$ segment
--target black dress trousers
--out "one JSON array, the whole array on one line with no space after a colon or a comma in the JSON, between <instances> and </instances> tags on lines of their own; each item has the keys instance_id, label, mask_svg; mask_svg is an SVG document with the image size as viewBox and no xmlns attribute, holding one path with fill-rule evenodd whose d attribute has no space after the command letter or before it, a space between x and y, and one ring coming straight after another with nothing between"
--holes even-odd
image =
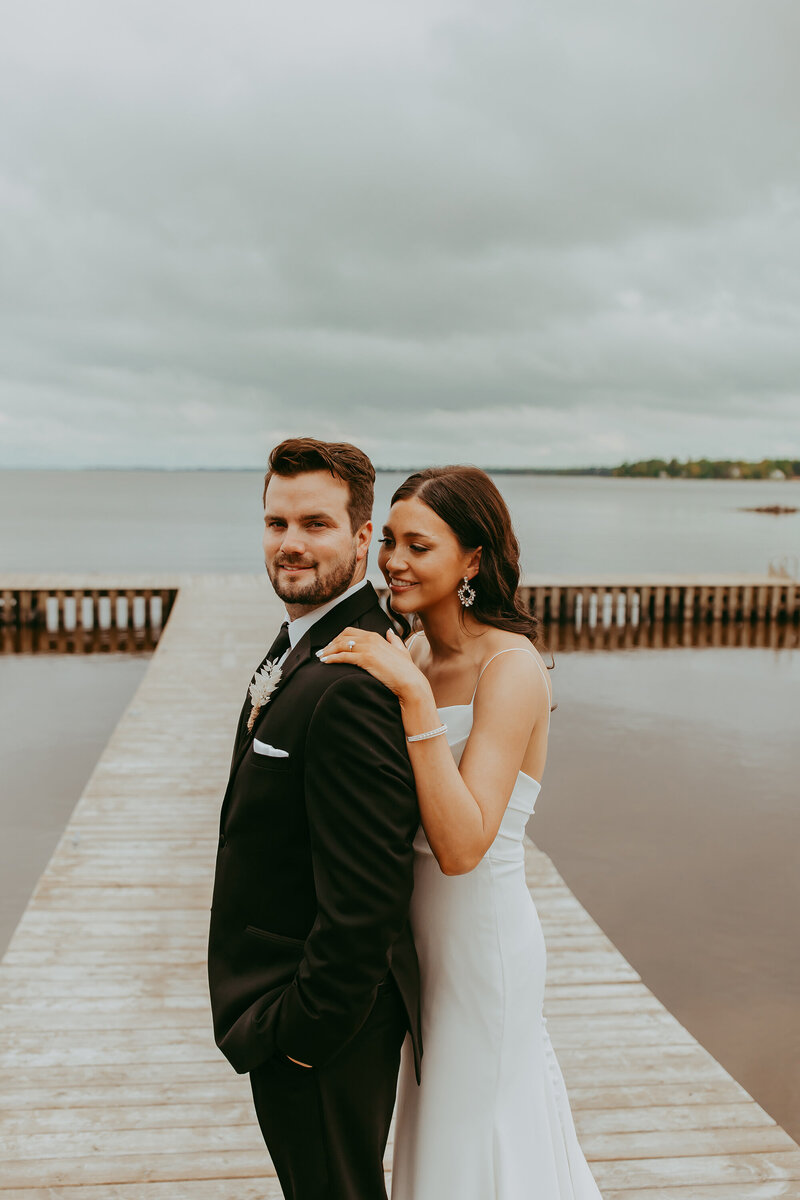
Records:
<instances>
[{"instance_id":1,"label":"black dress trousers","mask_svg":"<svg viewBox=\"0 0 800 1200\"><path fill-rule=\"evenodd\" d=\"M325 1066L306 1068L277 1055L249 1073L256 1113L286 1200L386 1200L383 1160L395 1099L401 1047L408 1025L404 1006L392 976L380 985L372 1011L359 1031Z\"/></svg>"}]
</instances>

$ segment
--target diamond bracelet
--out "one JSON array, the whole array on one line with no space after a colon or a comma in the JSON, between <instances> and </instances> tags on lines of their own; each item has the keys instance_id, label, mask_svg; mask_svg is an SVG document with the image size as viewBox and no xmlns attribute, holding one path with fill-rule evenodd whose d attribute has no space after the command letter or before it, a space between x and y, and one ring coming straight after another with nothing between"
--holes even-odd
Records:
<instances>
[{"instance_id":1,"label":"diamond bracelet","mask_svg":"<svg viewBox=\"0 0 800 1200\"><path fill-rule=\"evenodd\" d=\"M447 732L447 724L441 724L443 725L429 731L414 735L407 736L407 742L414 742L423 740L437 736Z\"/></svg>"}]
</instances>

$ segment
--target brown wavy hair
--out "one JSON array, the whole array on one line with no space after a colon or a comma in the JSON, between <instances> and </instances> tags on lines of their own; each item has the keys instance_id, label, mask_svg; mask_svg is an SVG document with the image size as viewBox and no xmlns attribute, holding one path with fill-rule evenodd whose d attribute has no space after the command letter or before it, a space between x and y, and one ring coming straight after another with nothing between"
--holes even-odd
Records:
<instances>
[{"instance_id":1,"label":"brown wavy hair","mask_svg":"<svg viewBox=\"0 0 800 1200\"><path fill-rule=\"evenodd\" d=\"M296 437L285 440L271 450L262 493L262 505L265 501L267 487L273 475L292 477L302 473L324 470L348 484L349 494L348 511L353 534L372 518L375 470L368 456L353 444L324 442L308 437Z\"/></svg>"},{"instance_id":2,"label":"brown wavy hair","mask_svg":"<svg viewBox=\"0 0 800 1200\"><path fill-rule=\"evenodd\" d=\"M394 492L390 504L417 497L448 525L465 551L482 548L478 571L469 584L477 593L469 611L480 623L525 636L541 650L540 619L531 613L519 594L520 566L520 549L506 504L499 490L486 472L472 465L450 465L429 468L413 473ZM392 609L390 599L386 608L405 638L411 629L409 621Z\"/></svg>"}]
</instances>

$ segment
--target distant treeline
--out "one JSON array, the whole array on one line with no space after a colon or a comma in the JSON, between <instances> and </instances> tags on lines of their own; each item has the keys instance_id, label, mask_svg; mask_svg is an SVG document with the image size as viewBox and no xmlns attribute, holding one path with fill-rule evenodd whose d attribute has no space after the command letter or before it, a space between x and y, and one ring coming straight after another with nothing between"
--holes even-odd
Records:
<instances>
[{"instance_id":1,"label":"distant treeline","mask_svg":"<svg viewBox=\"0 0 800 1200\"><path fill-rule=\"evenodd\" d=\"M620 467L612 468L610 473L615 476L651 476L656 477L728 479L732 478L753 479L785 478L789 479L800 478L800 461L764 459L756 462L740 460L711 460L703 458L682 463L674 458L670 460L653 459L630 463L624 462Z\"/></svg>"},{"instance_id":2,"label":"distant treeline","mask_svg":"<svg viewBox=\"0 0 800 1200\"><path fill-rule=\"evenodd\" d=\"M674 458L670 460L652 459L629 463L625 462L619 467L513 468L486 468L492 474L579 475L583 476L721 479L800 479L800 460L766 459L756 462L748 462L744 460L711 460L704 458L682 462Z\"/></svg>"},{"instance_id":3,"label":"distant treeline","mask_svg":"<svg viewBox=\"0 0 800 1200\"><path fill-rule=\"evenodd\" d=\"M505 468L489 467L485 468L492 474L579 475L585 476L714 479L800 479L800 460L766 459L756 462L741 460L711 460L704 458L682 462L674 458L667 460L657 458L622 464L617 467Z\"/></svg>"}]
</instances>

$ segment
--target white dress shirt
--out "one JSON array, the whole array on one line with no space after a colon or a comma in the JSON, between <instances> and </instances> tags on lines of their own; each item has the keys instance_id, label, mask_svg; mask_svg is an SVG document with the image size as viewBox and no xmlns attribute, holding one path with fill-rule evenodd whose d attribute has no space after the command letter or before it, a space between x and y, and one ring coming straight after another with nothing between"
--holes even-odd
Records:
<instances>
[{"instance_id":1,"label":"white dress shirt","mask_svg":"<svg viewBox=\"0 0 800 1200\"><path fill-rule=\"evenodd\" d=\"M286 615L288 622L288 633L290 641L290 646L278 661L281 666L285 659L298 643L306 632L319 620L335 607L367 584L369 581L366 577L350 587L344 592L327 602L307 613L294 619L290 618L287 611Z\"/></svg>"}]
</instances>

